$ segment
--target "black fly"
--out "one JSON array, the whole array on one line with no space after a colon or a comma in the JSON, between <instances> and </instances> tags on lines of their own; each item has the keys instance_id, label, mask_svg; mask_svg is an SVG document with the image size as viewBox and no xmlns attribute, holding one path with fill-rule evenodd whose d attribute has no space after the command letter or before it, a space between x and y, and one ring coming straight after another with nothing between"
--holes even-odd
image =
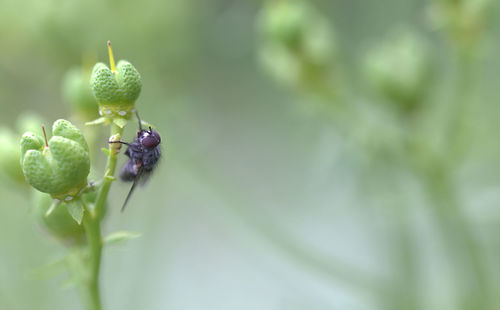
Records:
<instances>
[{"instance_id":1,"label":"black fly","mask_svg":"<svg viewBox=\"0 0 500 310\"><path fill-rule=\"evenodd\" d=\"M109 141L109 143L120 143L128 146L125 153L129 158L121 170L120 175L121 180L128 182L134 182L121 209L122 213L125 208L139 180L142 179L144 182L149 176L155 167L161 156L159 145L161 141L160 134L149 126L149 130L144 130L142 127L141 121L137 112L136 113L139 124L139 130L137 133L137 137L130 143L119 141Z\"/></svg>"}]
</instances>

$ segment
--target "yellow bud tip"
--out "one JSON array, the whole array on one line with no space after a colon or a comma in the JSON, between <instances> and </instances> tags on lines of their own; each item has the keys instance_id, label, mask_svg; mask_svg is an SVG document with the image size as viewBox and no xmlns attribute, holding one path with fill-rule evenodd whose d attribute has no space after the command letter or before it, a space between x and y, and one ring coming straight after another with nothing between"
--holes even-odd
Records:
<instances>
[{"instance_id":1,"label":"yellow bud tip","mask_svg":"<svg viewBox=\"0 0 500 310\"><path fill-rule=\"evenodd\" d=\"M42 125L42 128L45 140L46 147L48 147L48 143L45 129L44 125Z\"/></svg>"},{"instance_id":2,"label":"yellow bud tip","mask_svg":"<svg viewBox=\"0 0 500 310\"><path fill-rule=\"evenodd\" d=\"M107 43L109 57L110 63L110 68L113 73L116 73L115 61L114 60L111 44L110 40L108 40Z\"/></svg>"}]
</instances>

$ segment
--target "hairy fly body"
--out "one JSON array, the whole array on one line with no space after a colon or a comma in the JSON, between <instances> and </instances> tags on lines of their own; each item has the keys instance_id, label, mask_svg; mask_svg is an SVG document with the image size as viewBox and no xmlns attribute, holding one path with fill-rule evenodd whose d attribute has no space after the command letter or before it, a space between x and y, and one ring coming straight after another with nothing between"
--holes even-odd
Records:
<instances>
[{"instance_id":1,"label":"hairy fly body","mask_svg":"<svg viewBox=\"0 0 500 310\"><path fill-rule=\"evenodd\" d=\"M137 137L130 143L119 141L110 141L110 143L119 143L127 145L127 149L124 154L130 158L124 165L120 173L120 179L129 182L134 182L121 209L123 211L127 205L128 201L136 186L139 180L145 181L149 176L156 166L161 156L160 147L161 138L158 132L149 127L149 131L142 128L141 121L138 115L137 116L139 123L139 130L137 133Z\"/></svg>"}]
</instances>

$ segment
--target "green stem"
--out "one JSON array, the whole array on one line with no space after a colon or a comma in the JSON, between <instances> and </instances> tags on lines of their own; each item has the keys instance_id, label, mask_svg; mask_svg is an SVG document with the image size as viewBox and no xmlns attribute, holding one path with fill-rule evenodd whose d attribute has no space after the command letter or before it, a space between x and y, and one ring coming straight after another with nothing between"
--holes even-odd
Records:
<instances>
[{"instance_id":1,"label":"green stem","mask_svg":"<svg viewBox=\"0 0 500 310\"><path fill-rule=\"evenodd\" d=\"M106 171L97 196L95 204L93 209L89 208L81 198L85 211L83 222L87 238L89 253L89 261L88 265L89 271L87 284L88 296L89 301L88 306L89 310L102 310L99 286L99 276L102 251L102 237L100 224L104 214L107 198L111 184L114 179L114 175L116 167L118 152L114 149L110 143L108 157L105 171ZM111 136L122 134L124 128L111 124Z\"/></svg>"},{"instance_id":2,"label":"green stem","mask_svg":"<svg viewBox=\"0 0 500 310\"><path fill-rule=\"evenodd\" d=\"M102 248L102 238L100 226L100 220L93 211L85 203L82 198L81 200L82 204L84 205L85 213L83 220L83 225L84 225L87 238L89 253L88 252L89 258L88 264L89 272L87 282L87 286L89 299L88 308L90 310L100 310L102 309L100 297L99 284L99 276Z\"/></svg>"},{"instance_id":3,"label":"green stem","mask_svg":"<svg viewBox=\"0 0 500 310\"><path fill-rule=\"evenodd\" d=\"M96 217L100 219L103 215L107 198L111 184L114 179L114 175L116 167L117 159L117 154L110 144L108 158L105 170L105 174L103 178L102 184L96 199L95 207ZM110 136L118 134L121 135L124 129L112 123L111 125Z\"/></svg>"}]
</instances>

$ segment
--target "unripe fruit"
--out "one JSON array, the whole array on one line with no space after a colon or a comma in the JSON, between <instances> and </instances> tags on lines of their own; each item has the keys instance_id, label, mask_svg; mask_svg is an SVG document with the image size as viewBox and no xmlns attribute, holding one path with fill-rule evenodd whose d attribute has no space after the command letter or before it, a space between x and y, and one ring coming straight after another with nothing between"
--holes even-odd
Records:
<instances>
[{"instance_id":1,"label":"unripe fruit","mask_svg":"<svg viewBox=\"0 0 500 310\"><path fill-rule=\"evenodd\" d=\"M54 198L65 200L69 200L78 195L81 190L87 185L87 178L90 168L90 162L88 148L87 144L81 132L68 121L60 119L55 122L52 129L53 135L46 146L43 138L39 135L32 132L28 132L24 134L21 140L21 164L25 177L29 184L38 190L49 194Z\"/></svg>"},{"instance_id":2,"label":"unripe fruit","mask_svg":"<svg viewBox=\"0 0 500 310\"><path fill-rule=\"evenodd\" d=\"M118 117L130 119L133 113L135 103L140 93L142 86L141 76L131 63L121 60L114 71L113 65L111 69L102 63L98 63L94 66L91 77L90 82L91 89L99 105L99 113L106 118L114 118Z\"/></svg>"}]
</instances>

